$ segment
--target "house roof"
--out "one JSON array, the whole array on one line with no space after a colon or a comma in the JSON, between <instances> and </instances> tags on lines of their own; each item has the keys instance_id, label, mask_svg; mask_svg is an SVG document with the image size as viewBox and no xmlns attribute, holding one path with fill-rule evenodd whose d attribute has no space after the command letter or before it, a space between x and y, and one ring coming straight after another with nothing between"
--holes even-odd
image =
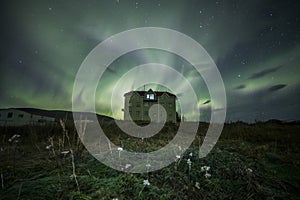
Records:
<instances>
[{"instance_id":1,"label":"house roof","mask_svg":"<svg viewBox=\"0 0 300 200\"><path fill-rule=\"evenodd\" d=\"M93 113L81 112L76 112L61 110L48 110L33 108L9 108L7 109L0 109L0 111L5 110L13 110L22 111L30 114L42 116L54 118L58 119L62 119L73 120L73 115L74 113L79 114L84 114L88 116L90 115L94 115ZM108 120L112 120L113 118L104 115L96 114L99 119Z\"/></svg>"},{"instance_id":2,"label":"house roof","mask_svg":"<svg viewBox=\"0 0 300 200\"><path fill-rule=\"evenodd\" d=\"M134 93L136 93L140 95L140 96L144 96L145 94L149 94L153 93L158 96L163 96L161 95L166 94L170 96L176 97L177 96L169 92L165 91L154 91L151 89L147 90L149 91L131 91L124 94L124 96L129 96L130 94L130 96Z\"/></svg>"}]
</instances>

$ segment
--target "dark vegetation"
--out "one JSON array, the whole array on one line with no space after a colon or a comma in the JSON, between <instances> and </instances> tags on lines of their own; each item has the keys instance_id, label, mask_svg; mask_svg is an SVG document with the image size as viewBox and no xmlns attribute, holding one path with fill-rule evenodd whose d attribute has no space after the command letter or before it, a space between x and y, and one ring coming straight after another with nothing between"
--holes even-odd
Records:
<instances>
[{"instance_id":1,"label":"dark vegetation","mask_svg":"<svg viewBox=\"0 0 300 200\"><path fill-rule=\"evenodd\" d=\"M0 199L111 199L115 198L122 199L298 199L300 195L300 160L299 147L300 137L299 133L300 123L284 123L277 121L270 121L251 124L239 122L225 125L223 132L217 144L212 151L203 159L198 158L199 145L205 136L208 124L201 123L196 137L193 143L183 156L172 164L158 171L141 174L132 174L117 171L106 166L98 161L87 152L78 137L73 124L70 122L46 126L0 127L0 172L1 176ZM125 134L117 127L113 121L102 121L101 126L108 137L111 141L127 150L148 152L160 148L168 143L175 135L178 127L173 124L168 124L156 135L151 138L143 140L131 137ZM148 180L151 185L143 185L144 180ZM11 137L16 134L21 135L9 141ZM192 164L188 166L188 158Z\"/></svg>"}]
</instances>

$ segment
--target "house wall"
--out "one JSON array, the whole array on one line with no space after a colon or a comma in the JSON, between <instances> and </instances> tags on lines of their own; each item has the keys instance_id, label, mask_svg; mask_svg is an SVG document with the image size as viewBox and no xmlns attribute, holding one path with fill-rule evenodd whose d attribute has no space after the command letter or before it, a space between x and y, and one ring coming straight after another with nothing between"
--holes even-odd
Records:
<instances>
[{"instance_id":1,"label":"house wall","mask_svg":"<svg viewBox=\"0 0 300 200\"><path fill-rule=\"evenodd\" d=\"M172 96L170 96L166 93L161 96L155 96L154 100L151 100L147 99L147 94L146 92L144 96L141 96L137 93L133 93L132 95L127 95L125 96L125 100L124 107L125 105L124 114L124 120L130 120L130 115L132 119L133 120L150 121L149 112L149 110L153 104L159 104L165 108L167 115L167 122L171 122L175 123L176 121L176 97ZM163 112L162 110L158 110L158 115L155 115L154 118L155 121L158 122L162 121Z\"/></svg>"},{"instance_id":2,"label":"house wall","mask_svg":"<svg viewBox=\"0 0 300 200\"><path fill-rule=\"evenodd\" d=\"M126 98L128 103L128 107L125 107L129 109L126 109L128 113L127 114L127 119L125 120L129 120L131 118L128 116L131 116L132 120L143 120L143 118L142 114L144 110L143 107L143 98L137 94L134 93L132 96L127 96Z\"/></svg>"},{"instance_id":3,"label":"house wall","mask_svg":"<svg viewBox=\"0 0 300 200\"><path fill-rule=\"evenodd\" d=\"M170 96L166 94L163 94L163 95L159 97L158 102L161 105L165 108L167 115L167 121L171 121L175 123L176 121L176 98L174 96Z\"/></svg>"},{"instance_id":4,"label":"house wall","mask_svg":"<svg viewBox=\"0 0 300 200\"><path fill-rule=\"evenodd\" d=\"M7 109L3 110L0 110L0 126L19 126L31 124L36 124L43 125L50 122L54 122L56 120L53 118L44 116L34 115L31 114L20 110L14 109Z\"/></svg>"}]
</instances>

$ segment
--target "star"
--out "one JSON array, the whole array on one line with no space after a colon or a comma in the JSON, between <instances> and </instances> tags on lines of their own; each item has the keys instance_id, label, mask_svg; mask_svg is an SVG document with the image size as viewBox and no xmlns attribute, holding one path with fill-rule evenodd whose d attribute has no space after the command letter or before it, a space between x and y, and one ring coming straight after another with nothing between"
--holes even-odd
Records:
<instances>
[{"instance_id":1,"label":"star","mask_svg":"<svg viewBox=\"0 0 300 200\"><path fill-rule=\"evenodd\" d=\"M6 91L7 98L0 97L0 105L7 107L11 106L16 107L20 106L71 109L72 87L76 73L91 50L101 42L120 32L145 26L168 28L188 36L203 47L211 57L221 74L228 95L229 119L248 120L252 117L248 114L252 109L272 111L272 118L283 118L287 117L299 120L300 116L298 112L300 105L295 105L295 100L299 98L299 94L286 90L266 91L266 98L262 101L254 101L255 98L248 98L249 94L258 96L269 87L284 85L300 85L299 74L299 52L300 42L298 9L287 0L284 4L274 1L271 5L262 1L258 3L251 1L245 5L238 1L228 2L221 0L217 0L207 3L194 2L193 4L183 1L145 1L135 0L128 4L121 0L95 1L83 3L76 2L70 6L60 1L52 1L36 4L23 1L14 5L15 13L3 12L4 17L11 19L16 26L8 29L3 29L5 40L2 45L6 57L1 72L4 78L17 77L15 84L2 84L2 90ZM112 62L111 66L116 73L105 73L99 82L99 88L96 95L100 100L96 104L98 114L106 114L118 119L123 118L123 113L111 114L109 103L111 99L107 88L112 88L121 76L135 66L148 63L161 63L176 69L190 82L195 91L197 96L206 96L208 92L195 74L192 65L180 57L169 52L164 53L159 50L142 49L136 52L129 53ZM113 47L112 52L118 52L129 44L134 43L144 44L142 39L148 40L153 36L145 34L140 36L132 36L131 40L123 41L122 45L116 41L105 43ZM171 77L160 74L158 69L156 78L174 84L174 88L186 89L179 83ZM185 51L182 46L177 45L177 41L171 44L164 44L165 39L169 39L167 35L162 35L154 41L167 46L166 51L173 47ZM124 87L130 90L140 87L134 84L139 83L141 76L129 77ZM282 110L275 110L269 105L284 105ZM9 100L10 95L18 96L18 101L13 102ZM236 95L240 95L240 105L235 104ZM123 98L118 100L118 107L123 108ZM89 97L82 95L80 101L87 101ZM22 89L22 80L26 85L26 93ZM278 98L278 102L272 102L270 97ZM206 60L200 63L206 70ZM173 91L179 95L183 91ZM197 52L189 57L198 56ZM283 66L276 72L277 66ZM63 8L68 6L68 13ZM188 118L189 114L183 113ZM203 73L209 72L203 69ZM236 110L242 110L235 114Z\"/></svg>"}]
</instances>

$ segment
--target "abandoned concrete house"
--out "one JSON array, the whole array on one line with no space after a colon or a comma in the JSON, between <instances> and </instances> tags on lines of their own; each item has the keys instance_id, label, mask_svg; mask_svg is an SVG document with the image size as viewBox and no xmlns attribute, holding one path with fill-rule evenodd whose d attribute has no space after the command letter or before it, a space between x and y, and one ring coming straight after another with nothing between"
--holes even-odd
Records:
<instances>
[{"instance_id":1,"label":"abandoned concrete house","mask_svg":"<svg viewBox=\"0 0 300 200\"><path fill-rule=\"evenodd\" d=\"M150 89L147 91L131 91L124 94L125 99L124 108L124 120L130 120L130 116L133 121L143 121L150 122L149 110L152 105L158 104L164 107L166 112L166 121L175 123L177 118L176 111L176 96L170 92L156 91ZM162 119L163 115L163 111L158 109L153 116L152 116L155 122L159 122L163 121Z\"/></svg>"},{"instance_id":2,"label":"abandoned concrete house","mask_svg":"<svg viewBox=\"0 0 300 200\"><path fill-rule=\"evenodd\" d=\"M49 123L54 123L55 119L55 118L45 116L35 115L21 110L10 108L8 109L0 109L0 126L14 126L33 125L45 125Z\"/></svg>"}]
</instances>

